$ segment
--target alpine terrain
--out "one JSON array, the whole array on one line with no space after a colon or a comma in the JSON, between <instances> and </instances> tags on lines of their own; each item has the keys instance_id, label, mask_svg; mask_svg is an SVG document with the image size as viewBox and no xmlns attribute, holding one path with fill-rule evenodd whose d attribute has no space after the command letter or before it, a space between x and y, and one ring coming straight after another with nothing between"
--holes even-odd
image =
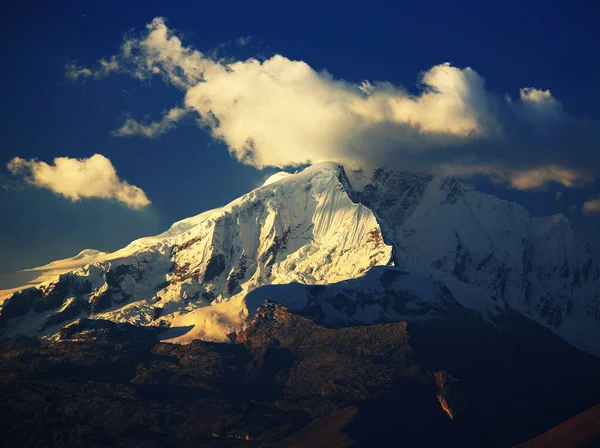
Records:
<instances>
[{"instance_id":1,"label":"alpine terrain","mask_svg":"<svg viewBox=\"0 0 600 448\"><path fill-rule=\"evenodd\" d=\"M99 428L109 428L104 445L185 446L219 442L217 446L315 446L315 440L332 442L328 446L396 444L400 439L408 446L510 446L532 438L597 403L600 398L600 265L586 244L577 238L564 215L533 217L521 206L478 192L455 179L379 168L373 171L354 171L334 163L320 163L295 174L278 173L254 190L223 207L177 222L160 235L139 239L112 254L87 249L74 257L29 270L30 282L1 292L0 390L4 396L0 411L16 433L28 433L31 446L49 443L51 437L63 444L98 440ZM134 420L145 436L136 439L112 417L112 412ZM52 417L46 429L34 427L43 416L31 417L42 406ZM73 422L88 429L69 432L63 429ZM53 390L51 404L36 391ZM185 407L176 407L174 400L184 400Z\"/></svg>"},{"instance_id":2,"label":"alpine terrain","mask_svg":"<svg viewBox=\"0 0 600 448\"><path fill-rule=\"evenodd\" d=\"M140 239L111 254L87 249L72 259L62 260L31 270L40 274L34 286L5 291L0 323L7 335L22 334L54 340L63 326L82 316L134 324L171 327L162 337L183 343L196 338L226 342L228 333L241 331L246 321L266 298L274 299L293 311L313 315L329 325L430 319L460 306L476 311L489 322L513 310L547 328L572 345L600 356L600 266L589 249L576 237L563 215L535 219L518 205L469 189L456 180L378 169L372 173L348 172L341 166L325 162L293 175L282 173L273 176L262 186L223 207L175 223L169 230L157 236Z\"/></svg>"}]
</instances>

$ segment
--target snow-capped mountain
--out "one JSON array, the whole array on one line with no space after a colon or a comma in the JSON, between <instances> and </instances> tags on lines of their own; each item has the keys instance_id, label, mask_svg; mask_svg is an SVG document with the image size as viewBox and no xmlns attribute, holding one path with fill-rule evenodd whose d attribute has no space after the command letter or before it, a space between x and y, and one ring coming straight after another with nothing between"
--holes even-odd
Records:
<instances>
[{"instance_id":1,"label":"snow-capped mountain","mask_svg":"<svg viewBox=\"0 0 600 448\"><path fill-rule=\"evenodd\" d=\"M377 169L367 181L366 185L356 193L357 200L371 209L385 225L386 240L396 248L398 266L413 272L429 273L451 286L456 281L473 286L488 303L496 303L502 308L508 306L548 328L576 346L595 353L600 353L600 268L591 251L575 235L564 215L534 218L520 205L472 190L452 178L437 178ZM359 181L365 182L358 173Z\"/></svg>"},{"instance_id":2,"label":"snow-capped mountain","mask_svg":"<svg viewBox=\"0 0 600 448\"><path fill-rule=\"evenodd\" d=\"M318 164L294 175L279 173L269 179L265 184L225 206L175 223L168 231L156 236L137 240L121 250L109 254L90 250L31 271L40 275L27 287L6 291L0 322L6 334L27 333L52 340L64 325L82 316L143 325L162 325L169 328L163 338L183 343L195 338L226 341L230 332L239 331L261 302L269 298L327 324L336 325L417 319L429 319L451 314L457 308L474 309L491 322L510 307L546 327L574 345L600 356L600 269L592 255L575 236L563 215L534 219L521 206L469 189L456 180L380 169L370 173L348 171L337 164Z\"/></svg>"}]
</instances>

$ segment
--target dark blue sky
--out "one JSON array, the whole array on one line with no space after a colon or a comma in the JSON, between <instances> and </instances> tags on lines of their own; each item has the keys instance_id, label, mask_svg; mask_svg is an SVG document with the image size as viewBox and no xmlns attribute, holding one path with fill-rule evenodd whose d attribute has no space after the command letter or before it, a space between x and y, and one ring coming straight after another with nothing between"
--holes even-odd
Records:
<instances>
[{"instance_id":1,"label":"dark blue sky","mask_svg":"<svg viewBox=\"0 0 600 448\"><path fill-rule=\"evenodd\" d=\"M73 255L86 247L113 250L137 237L161 231L177 220L225 203L259 184L269 174L235 162L222 143L216 143L190 120L159 139L117 138L109 133L122 122L124 112L155 117L181 100L181 93L157 79L143 84L125 76L115 76L96 82L75 83L66 81L63 68L69 58L88 66L116 52L124 34L133 28L140 30L155 17L163 15L188 43L204 52L243 36L252 36L251 45L245 49L244 57L279 53L349 81L386 80L413 90L418 73L446 60L459 67L469 66L485 77L488 90L515 95L526 85L550 90L570 113L600 120L600 62L597 46L600 41L599 8L594 2L426 2L213 2L154 2L148 1L54 2L5 1L0 26L2 69L0 73L1 120L0 175L3 187L0 191L0 274ZM142 188L154 204L139 212L99 198L72 203L48 191L17 186L3 166L15 156L51 161L57 156L88 157L98 152L109 158L123 179ZM564 211L586 239L598 245L598 217L584 217L567 209L600 192L599 183L575 191L552 187L549 191L520 193L483 182L481 186L492 193L522 203L535 215ZM561 202L554 200L557 190L565 191Z\"/></svg>"}]
</instances>

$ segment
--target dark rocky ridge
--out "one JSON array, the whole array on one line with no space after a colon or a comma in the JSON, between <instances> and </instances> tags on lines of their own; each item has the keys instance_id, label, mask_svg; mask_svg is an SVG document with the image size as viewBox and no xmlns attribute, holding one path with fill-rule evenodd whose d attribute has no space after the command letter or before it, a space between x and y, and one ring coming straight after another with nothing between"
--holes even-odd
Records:
<instances>
[{"instance_id":1,"label":"dark rocky ridge","mask_svg":"<svg viewBox=\"0 0 600 448\"><path fill-rule=\"evenodd\" d=\"M537 437L519 445L515 448L561 448L567 446L574 448L590 448L600 446L600 426L598 423L600 420L600 404L588 410L575 416Z\"/></svg>"},{"instance_id":2,"label":"dark rocky ridge","mask_svg":"<svg viewBox=\"0 0 600 448\"><path fill-rule=\"evenodd\" d=\"M503 333L472 313L420 323L396 323L335 329L322 327L271 302L261 307L248 327L230 345L197 340L188 345L156 343L153 332L130 325L83 319L62 330L63 341L40 347L32 337L0 340L0 412L6 444L21 446L169 446L293 446L298 440L311 441L311 437L330 437L360 446L468 446L506 447L524 441L600 401L600 360L575 349L525 318L507 320ZM338 410L359 409L346 419L333 418Z\"/></svg>"},{"instance_id":3,"label":"dark rocky ridge","mask_svg":"<svg viewBox=\"0 0 600 448\"><path fill-rule=\"evenodd\" d=\"M389 393L399 380L408 388L415 387L420 401L430 414L443 423L448 420L435 398L438 388L432 377L411 361L406 325L400 323L338 330L319 327L306 318L292 314L278 304L270 303L261 308L249 327L237 337L237 344L218 344L197 340L188 345L155 343L145 329L103 321L81 320L65 328L61 334L63 341L40 347L29 341L3 340L4 350L0 355L0 413L6 432L5 440L20 446L203 446L268 446L300 429L311 421L353 404L359 404Z\"/></svg>"}]
</instances>

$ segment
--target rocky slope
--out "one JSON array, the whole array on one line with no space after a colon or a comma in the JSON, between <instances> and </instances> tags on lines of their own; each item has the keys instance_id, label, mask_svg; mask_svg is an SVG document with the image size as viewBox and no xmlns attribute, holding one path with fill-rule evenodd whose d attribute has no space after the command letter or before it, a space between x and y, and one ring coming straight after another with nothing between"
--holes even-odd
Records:
<instances>
[{"instance_id":1,"label":"rocky slope","mask_svg":"<svg viewBox=\"0 0 600 448\"><path fill-rule=\"evenodd\" d=\"M81 316L142 325L171 327L162 337L181 343L197 338L227 342L229 333L241 331L260 303L269 297L331 326L393 321L426 320L444 315L461 306L475 311L488 321L497 321L514 310L544 326L578 347L600 356L600 268L590 252L574 235L563 215L534 219L521 206L470 190L456 180L378 169L371 173L345 171L341 166L327 163L314 166L294 175L277 174L261 187L222 207L179 222L161 235L141 239L112 254L89 251L35 270L43 281L32 288L13 293L1 307L0 324L6 335L22 333L55 340L63 326Z\"/></svg>"},{"instance_id":2,"label":"rocky slope","mask_svg":"<svg viewBox=\"0 0 600 448\"><path fill-rule=\"evenodd\" d=\"M566 446L574 448L592 448L600 445L600 426L598 423L600 420L600 405L597 405L592 408L575 416L533 439L518 445L516 448L561 448Z\"/></svg>"},{"instance_id":3,"label":"rocky slope","mask_svg":"<svg viewBox=\"0 0 600 448\"><path fill-rule=\"evenodd\" d=\"M516 317L521 325L503 331L465 309L451 318L333 329L320 326L270 301L257 309L254 317L233 344L195 341L189 344L156 343L151 330L102 320L79 320L65 328L57 342L41 345L33 338L0 339L0 418L3 424L3 442L17 446L105 446L128 447L233 446L285 447L329 441L348 446L388 446L507 447L528 439L592 405L600 396L600 360L573 348L525 317Z\"/></svg>"},{"instance_id":4,"label":"rocky slope","mask_svg":"<svg viewBox=\"0 0 600 448\"><path fill-rule=\"evenodd\" d=\"M234 344L212 343L198 340L186 345L156 343L150 338L139 337L139 328L124 323L119 329L111 321L79 322L71 324L58 342L42 347L27 339L5 342L0 358L0 417L3 423L5 441L21 446L268 446L300 429L314 419L324 417L353 403L364 403L389 393L400 378L418 391L416 395L423 401L418 407L444 425L447 419L435 396L446 393L411 360L406 325L402 323L335 330L316 326L311 320L290 313L278 305L271 303L260 308L255 318Z\"/></svg>"}]
</instances>

